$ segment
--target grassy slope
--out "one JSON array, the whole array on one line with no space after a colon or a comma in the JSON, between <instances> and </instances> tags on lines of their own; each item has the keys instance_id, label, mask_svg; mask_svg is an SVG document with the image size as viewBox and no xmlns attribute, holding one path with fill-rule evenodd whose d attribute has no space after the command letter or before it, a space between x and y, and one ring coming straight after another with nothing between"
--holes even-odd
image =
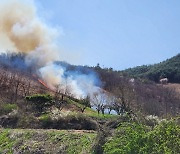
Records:
<instances>
[{"instance_id":1,"label":"grassy slope","mask_svg":"<svg viewBox=\"0 0 180 154\"><path fill-rule=\"evenodd\" d=\"M13 153L17 152L28 153L66 153L73 154L78 153L76 154L85 153L92 153L92 147L96 142L97 131L75 130L70 130L36 129L0 129L0 153ZM106 115L99 114L95 111L90 108L86 108L85 112L83 113L82 113L77 109L82 105L72 100L68 100L68 105L61 111L59 111L54 115L58 117L60 117L59 116L64 118L75 117L87 117L93 118L99 120L103 120L111 118L116 117L115 115L111 115L105 114ZM49 115L50 117L54 117L52 110L48 112L44 115ZM43 113L41 116L36 118L44 117Z\"/></svg>"},{"instance_id":2,"label":"grassy slope","mask_svg":"<svg viewBox=\"0 0 180 154\"><path fill-rule=\"evenodd\" d=\"M81 115L94 118L101 119L106 119L116 117L118 116L110 114L105 114L103 115L102 113L98 114L98 112L88 107L87 107L84 112L84 113L79 112L77 113L77 110L76 112L72 112L69 114L80 114L80 115L83 114ZM78 107L81 107L82 105L73 101L69 102L72 104L73 104Z\"/></svg>"},{"instance_id":3,"label":"grassy slope","mask_svg":"<svg viewBox=\"0 0 180 154\"><path fill-rule=\"evenodd\" d=\"M66 153L70 154L91 153L93 144L96 137L96 132L92 131L77 131L55 130L43 130L17 129L0 129L0 153L17 153L15 152L22 153Z\"/></svg>"},{"instance_id":4,"label":"grassy slope","mask_svg":"<svg viewBox=\"0 0 180 154\"><path fill-rule=\"evenodd\" d=\"M169 84L163 86L166 87L173 89L180 95L180 84L174 84L176 83L172 84L169 83Z\"/></svg>"}]
</instances>

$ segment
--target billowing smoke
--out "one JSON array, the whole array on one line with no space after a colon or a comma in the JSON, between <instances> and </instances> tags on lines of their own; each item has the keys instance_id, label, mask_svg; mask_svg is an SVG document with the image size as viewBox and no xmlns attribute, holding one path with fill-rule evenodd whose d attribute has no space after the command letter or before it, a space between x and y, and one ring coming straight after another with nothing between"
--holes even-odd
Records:
<instances>
[{"instance_id":1,"label":"billowing smoke","mask_svg":"<svg viewBox=\"0 0 180 154\"><path fill-rule=\"evenodd\" d=\"M26 64L31 66L31 64L35 65L37 70L37 74L44 80L51 89L55 89L58 86L63 89L67 89L72 94L77 97L81 97L96 91L98 91L99 87L95 86L96 82L95 76L91 73L87 74L82 74L76 71L71 72L66 70L66 68L61 66L54 63L55 61L60 60L61 54L56 43L58 35L58 30L50 27L37 16L37 11L33 0L1 0L0 4L0 11L1 9L0 18L0 52L3 51L9 50L17 53L21 52L26 54Z\"/></svg>"},{"instance_id":2,"label":"billowing smoke","mask_svg":"<svg viewBox=\"0 0 180 154\"><path fill-rule=\"evenodd\" d=\"M54 43L57 35L57 30L49 27L40 20L37 16L37 14L35 6L33 2L34 1L20 0L5 0L1 2L0 9L1 10L0 17L0 41L3 42L3 47L6 51L8 49L17 52L22 52L27 53L27 62L36 62L38 66L43 66L48 62L55 61L58 57L58 52L57 47Z\"/></svg>"},{"instance_id":3,"label":"billowing smoke","mask_svg":"<svg viewBox=\"0 0 180 154\"><path fill-rule=\"evenodd\" d=\"M79 70L78 71L76 70L70 71L66 69L68 68L61 66L61 67L57 64L51 64L39 69L41 76L52 90L55 84L56 86L58 82L59 89L63 94L66 91L67 94L73 95L77 97L78 98L83 97L87 95L91 95L96 92L99 91L99 87L97 86L99 83L99 81L94 73L90 71L88 73L84 74ZM49 82L50 81L52 82Z\"/></svg>"}]
</instances>

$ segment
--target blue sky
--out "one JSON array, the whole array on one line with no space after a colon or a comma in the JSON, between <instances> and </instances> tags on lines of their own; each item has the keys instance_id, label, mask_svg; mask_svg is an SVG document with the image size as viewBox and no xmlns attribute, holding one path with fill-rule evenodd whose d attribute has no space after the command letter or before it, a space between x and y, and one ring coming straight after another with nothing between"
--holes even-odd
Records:
<instances>
[{"instance_id":1,"label":"blue sky","mask_svg":"<svg viewBox=\"0 0 180 154\"><path fill-rule=\"evenodd\" d=\"M66 52L64 59L74 64L95 66L99 62L101 66L108 67L112 67L115 69L119 70L139 65L156 63L176 55L180 52L180 0L99 0L44 0L36 0L39 15L46 19L47 23L54 27L60 27L63 31L63 35L59 37L58 44L62 50Z\"/></svg>"}]
</instances>

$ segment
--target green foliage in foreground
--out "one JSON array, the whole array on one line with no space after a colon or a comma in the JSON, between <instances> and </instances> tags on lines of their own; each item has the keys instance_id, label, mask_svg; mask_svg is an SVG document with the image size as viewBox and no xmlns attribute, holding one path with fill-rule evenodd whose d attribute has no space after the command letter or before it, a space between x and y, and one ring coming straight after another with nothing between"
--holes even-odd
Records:
<instances>
[{"instance_id":1,"label":"green foliage in foreground","mask_svg":"<svg viewBox=\"0 0 180 154\"><path fill-rule=\"evenodd\" d=\"M0 153L4 153L2 152L6 151L6 153L11 154L12 152L12 147L14 143L14 140L13 140L8 137L9 135L8 130L3 130L5 131L0 130Z\"/></svg>"},{"instance_id":2,"label":"green foliage in foreground","mask_svg":"<svg viewBox=\"0 0 180 154\"><path fill-rule=\"evenodd\" d=\"M93 142L96 136L94 133L64 133L67 131L63 131L60 133L53 132L49 133L49 135L51 139L52 143L56 143L60 140L61 140L61 144L64 144L64 149L66 146L66 150L64 150L65 153L72 154L87 153L91 153L91 150Z\"/></svg>"},{"instance_id":3,"label":"green foliage in foreground","mask_svg":"<svg viewBox=\"0 0 180 154\"><path fill-rule=\"evenodd\" d=\"M13 129L0 129L0 153L5 153L10 154L15 153L18 151L20 153L54 153L52 154L61 153L74 154L91 153L91 149L93 145L94 141L96 137L96 133L94 132L85 132L71 131L47 130L43 130Z\"/></svg>"},{"instance_id":4,"label":"green foliage in foreground","mask_svg":"<svg viewBox=\"0 0 180 154\"><path fill-rule=\"evenodd\" d=\"M163 122L155 127L152 131L149 131L147 127L140 124L134 123L124 123L120 126L118 128L116 131L115 135L106 142L104 146L104 152L108 154L120 154L118 153L125 154L136 154L134 153L143 154L155 154L159 153L170 154L176 154L180 153L180 126L175 123L176 122L170 121L168 122Z\"/></svg>"}]
</instances>

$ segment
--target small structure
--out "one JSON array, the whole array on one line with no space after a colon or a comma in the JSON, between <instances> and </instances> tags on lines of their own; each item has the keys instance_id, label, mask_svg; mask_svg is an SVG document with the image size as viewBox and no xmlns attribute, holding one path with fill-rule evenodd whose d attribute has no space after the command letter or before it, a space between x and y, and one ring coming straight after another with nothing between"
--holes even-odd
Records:
<instances>
[{"instance_id":1,"label":"small structure","mask_svg":"<svg viewBox=\"0 0 180 154\"><path fill-rule=\"evenodd\" d=\"M160 78L160 83L163 84L167 84L168 82L168 78L162 78L161 80Z\"/></svg>"},{"instance_id":2,"label":"small structure","mask_svg":"<svg viewBox=\"0 0 180 154\"><path fill-rule=\"evenodd\" d=\"M133 79L132 77L129 81L130 83L134 83L135 81L134 77Z\"/></svg>"}]
</instances>

